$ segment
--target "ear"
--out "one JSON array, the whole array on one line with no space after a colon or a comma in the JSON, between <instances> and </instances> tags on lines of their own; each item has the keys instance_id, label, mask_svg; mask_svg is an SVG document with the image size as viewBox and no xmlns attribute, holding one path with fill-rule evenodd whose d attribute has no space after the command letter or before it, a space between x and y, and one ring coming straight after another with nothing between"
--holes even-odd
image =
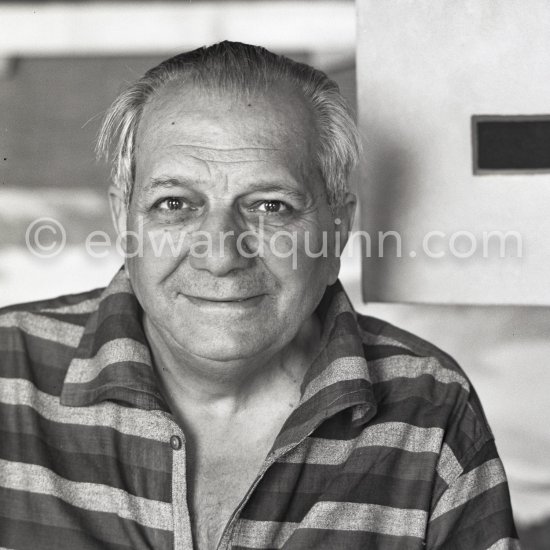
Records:
<instances>
[{"instance_id":1,"label":"ear","mask_svg":"<svg viewBox=\"0 0 550 550\"><path fill-rule=\"evenodd\" d=\"M334 216L339 218L341 222L336 229L340 234L340 253L344 250L354 223L357 201L356 195L352 193L346 193L343 205L336 209L337 214Z\"/></svg>"},{"instance_id":2,"label":"ear","mask_svg":"<svg viewBox=\"0 0 550 550\"><path fill-rule=\"evenodd\" d=\"M118 235L123 234L127 228L127 209L123 192L119 188L112 184L109 188L109 198L112 220Z\"/></svg>"},{"instance_id":3,"label":"ear","mask_svg":"<svg viewBox=\"0 0 550 550\"><path fill-rule=\"evenodd\" d=\"M331 264L329 280L329 285L334 284L337 280L341 264L340 257L348 241L353 225L357 202L356 194L350 193L346 193L343 204L334 209L333 214L333 218L335 237L335 245L334 256L329 260Z\"/></svg>"}]
</instances>

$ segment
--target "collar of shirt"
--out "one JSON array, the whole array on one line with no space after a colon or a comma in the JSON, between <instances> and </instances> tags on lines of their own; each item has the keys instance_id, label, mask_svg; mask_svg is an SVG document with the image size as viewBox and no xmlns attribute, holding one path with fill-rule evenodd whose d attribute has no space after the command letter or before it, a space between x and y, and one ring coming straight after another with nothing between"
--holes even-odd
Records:
<instances>
[{"instance_id":1,"label":"collar of shirt","mask_svg":"<svg viewBox=\"0 0 550 550\"><path fill-rule=\"evenodd\" d=\"M147 341L141 324L142 310L132 289L126 271L122 268L105 289L92 310L79 345L68 369L61 394L61 405L80 407L92 406L108 400L143 409L169 411L160 393ZM376 414L376 404L355 312L340 282L327 288L317 312L323 326L320 351L303 379L301 400L287 420L273 447L282 450L291 446L314 430L321 422L343 410L352 407L353 424L364 424Z\"/></svg>"}]
</instances>

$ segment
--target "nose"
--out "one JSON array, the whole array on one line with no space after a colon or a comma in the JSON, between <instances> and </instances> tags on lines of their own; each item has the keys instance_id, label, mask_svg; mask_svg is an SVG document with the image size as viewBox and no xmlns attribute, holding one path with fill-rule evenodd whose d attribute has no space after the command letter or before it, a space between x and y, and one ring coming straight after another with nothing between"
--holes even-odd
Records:
<instances>
[{"instance_id":1,"label":"nose","mask_svg":"<svg viewBox=\"0 0 550 550\"><path fill-rule=\"evenodd\" d=\"M238 239L242 229L239 223L238 216L229 205L217 207L206 213L199 230L193 238L189 254L190 265L195 269L208 271L215 276L222 277L236 270L241 270L249 268L254 260L248 255L244 239Z\"/></svg>"}]
</instances>

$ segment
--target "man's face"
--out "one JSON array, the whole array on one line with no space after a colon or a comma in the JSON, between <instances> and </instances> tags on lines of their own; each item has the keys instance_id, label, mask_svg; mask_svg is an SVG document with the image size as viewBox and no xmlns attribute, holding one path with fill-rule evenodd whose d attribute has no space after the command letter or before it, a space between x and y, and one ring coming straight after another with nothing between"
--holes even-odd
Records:
<instances>
[{"instance_id":1,"label":"man's face","mask_svg":"<svg viewBox=\"0 0 550 550\"><path fill-rule=\"evenodd\" d=\"M340 263L334 256L335 230L347 224L346 218L338 227L328 205L324 185L314 162L316 138L313 118L304 101L297 94L275 89L266 94L234 96L171 85L145 107L137 138L135 186L127 214L120 208L119 227L143 235L142 250L137 254L136 242L130 238L128 269L134 290L148 318L167 343L189 354L214 360L240 360L265 354L266 359L290 342L317 306L327 286L336 281ZM326 252L315 258L312 253L323 252L323 237L327 241Z\"/></svg>"}]
</instances>

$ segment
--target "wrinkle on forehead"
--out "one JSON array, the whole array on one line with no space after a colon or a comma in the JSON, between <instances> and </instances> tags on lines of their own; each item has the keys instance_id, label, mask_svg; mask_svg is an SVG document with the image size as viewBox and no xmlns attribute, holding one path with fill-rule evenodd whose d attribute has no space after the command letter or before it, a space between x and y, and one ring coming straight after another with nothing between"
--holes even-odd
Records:
<instances>
[{"instance_id":1,"label":"wrinkle on forehead","mask_svg":"<svg viewBox=\"0 0 550 550\"><path fill-rule=\"evenodd\" d=\"M274 147L237 147L235 148L204 146L192 144L181 144L180 143L169 146L186 154L185 155L200 161L222 163L237 163L260 162L267 162L273 159L273 154L285 153L282 149Z\"/></svg>"},{"instance_id":2,"label":"wrinkle on forehead","mask_svg":"<svg viewBox=\"0 0 550 550\"><path fill-rule=\"evenodd\" d=\"M317 181L316 159L315 152L317 141L315 124L310 111L303 99L284 89L276 87L268 93L250 97L250 103L244 102L242 97L204 94L195 89L183 87L164 91L145 107L138 129L136 163L136 174L140 174L145 166L149 167L166 163L178 166L186 156L190 163L204 164L208 171L219 169L237 169L248 164L260 173L267 171L270 165L279 172L284 168L298 181L308 181L314 173ZM155 168L157 174L161 169Z\"/></svg>"},{"instance_id":3,"label":"wrinkle on forehead","mask_svg":"<svg viewBox=\"0 0 550 550\"><path fill-rule=\"evenodd\" d=\"M225 94L215 90L202 91L192 86L183 86L174 87L166 87L151 101L144 108L138 130L139 137L144 138L144 131L154 134L161 130L166 131L179 127L184 119L185 130L201 146L208 149L211 138L215 138L218 133L226 134L234 132L242 138L253 138L257 143L238 143L241 147L261 149L272 144L276 134L282 148L290 140L302 141L304 146L316 133L316 121L309 104L299 93L275 85L270 90L245 100L239 95ZM210 125L209 135L194 131L194 124L206 122ZM228 117L234 117L231 125L227 126Z\"/></svg>"},{"instance_id":4,"label":"wrinkle on forehead","mask_svg":"<svg viewBox=\"0 0 550 550\"><path fill-rule=\"evenodd\" d=\"M234 147L226 148L207 146L201 146L193 144L188 144L183 143L179 144L174 144L174 146L188 147L192 147L196 149L211 151L231 151L264 150L268 151L273 150L279 150L278 148L266 147L255 146L243 147Z\"/></svg>"}]
</instances>

